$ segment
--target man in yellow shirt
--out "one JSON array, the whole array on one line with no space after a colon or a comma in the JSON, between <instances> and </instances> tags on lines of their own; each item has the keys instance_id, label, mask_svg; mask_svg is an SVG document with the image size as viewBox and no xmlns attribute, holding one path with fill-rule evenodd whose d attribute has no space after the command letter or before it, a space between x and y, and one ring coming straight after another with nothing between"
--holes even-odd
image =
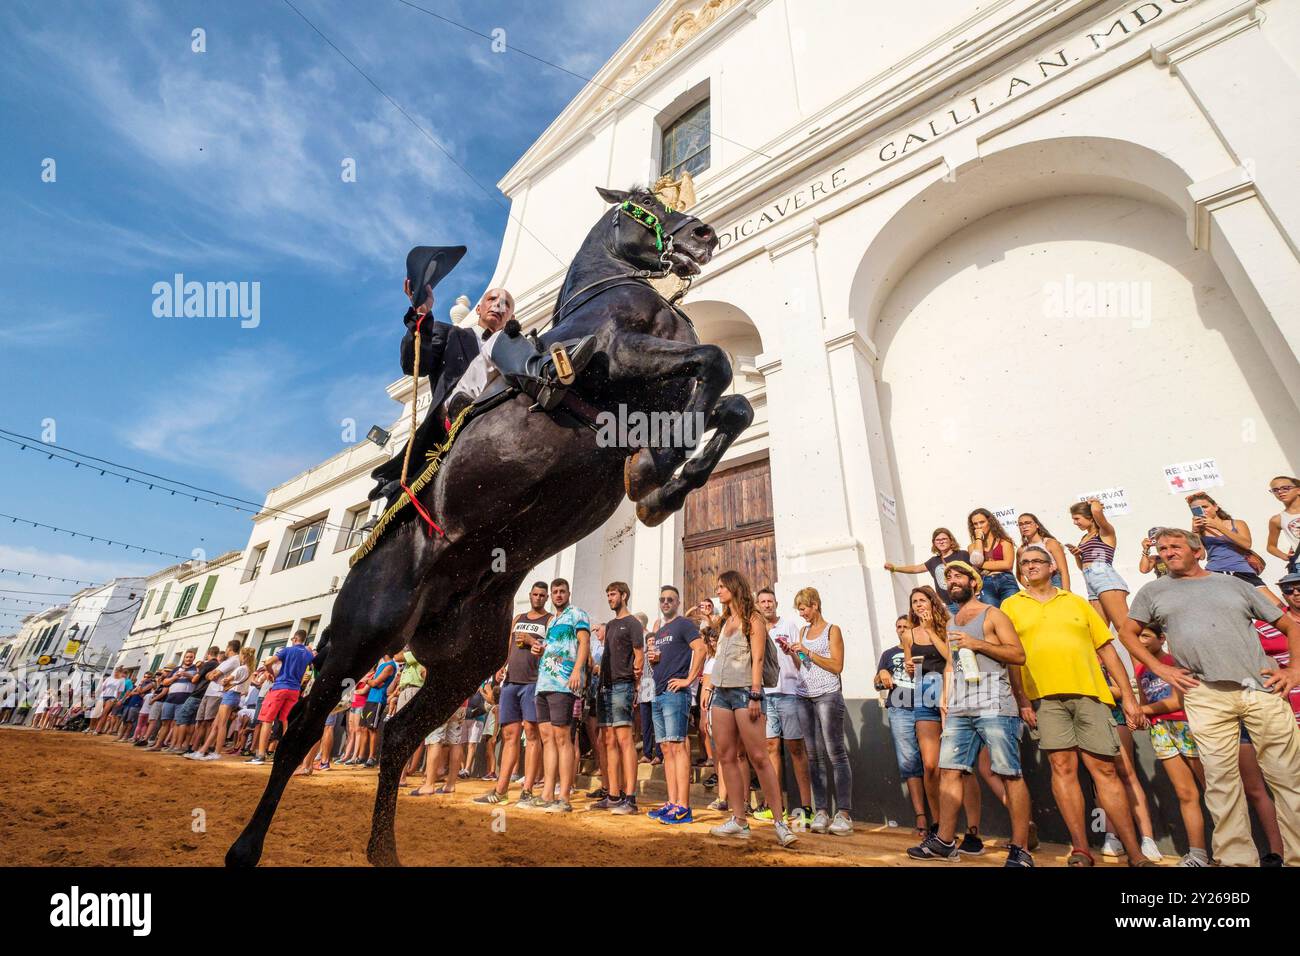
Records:
<instances>
[{"instance_id":1,"label":"man in yellow shirt","mask_svg":"<svg viewBox=\"0 0 1300 956\"><path fill-rule=\"evenodd\" d=\"M1088 849L1083 796L1077 776L1080 756L1090 774L1109 829L1120 837L1131 865L1152 865L1143 855L1125 789L1116 772L1115 762L1120 746L1111 710L1115 702L1100 667L1099 659L1116 678L1121 692L1121 705L1130 728L1139 729L1143 719L1124 666L1115 649L1110 630L1085 598L1051 585L1055 561L1043 545L1033 544L1020 548L1016 561L1026 589L1004 600L1001 608L1015 627L1027 656L1020 668L1021 681L1027 700L1021 701L1021 717L1029 727L1038 731L1040 749L1048 753L1052 774L1052 792L1072 839L1070 866L1092 866L1094 861Z\"/></svg>"}]
</instances>

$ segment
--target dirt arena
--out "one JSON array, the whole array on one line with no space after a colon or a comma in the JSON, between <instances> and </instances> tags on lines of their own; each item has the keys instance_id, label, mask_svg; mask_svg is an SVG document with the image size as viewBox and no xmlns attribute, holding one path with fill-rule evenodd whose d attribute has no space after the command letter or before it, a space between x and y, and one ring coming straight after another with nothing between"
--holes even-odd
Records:
<instances>
[{"instance_id":1,"label":"dirt arena","mask_svg":"<svg viewBox=\"0 0 1300 956\"><path fill-rule=\"evenodd\" d=\"M0 845L6 846L6 865L97 866L218 866L259 798L270 766L249 766L235 757L201 764L172 755L152 754L104 737L0 727L0 764L7 768L0 783ZM770 827L757 822L749 843L727 843L708 836L707 828L722 821L722 814L700 809L694 825L668 828L644 817L585 812L590 801L578 795L572 816L471 804L469 798L489 788L486 782L461 780L455 795L419 798L400 796L397 823L398 850L405 865L741 866L772 865L929 866L910 862L902 852L915 842L910 830L860 823L852 838L805 834L791 851L778 848ZM266 841L263 864L279 866L364 865L376 772L348 768L292 780ZM1066 847L1045 844L1034 854L1038 866L1062 866ZM1001 866L1005 853L992 845L982 857L965 857L960 866ZM504 809L504 833L493 830L493 812ZM203 811L204 832L194 832L195 810Z\"/></svg>"}]
</instances>

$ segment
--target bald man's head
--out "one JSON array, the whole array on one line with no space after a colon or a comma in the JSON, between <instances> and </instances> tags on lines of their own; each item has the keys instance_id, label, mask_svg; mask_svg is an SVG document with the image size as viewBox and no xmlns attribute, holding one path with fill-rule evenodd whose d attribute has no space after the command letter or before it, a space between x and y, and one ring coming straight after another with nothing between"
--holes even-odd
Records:
<instances>
[{"instance_id":1,"label":"bald man's head","mask_svg":"<svg viewBox=\"0 0 1300 956\"><path fill-rule=\"evenodd\" d=\"M510 293L502 288L488 289L475 309L481 326L493 332L499 331L508 321L514 317L514 300Z\"/></svg>"}]
</instances>

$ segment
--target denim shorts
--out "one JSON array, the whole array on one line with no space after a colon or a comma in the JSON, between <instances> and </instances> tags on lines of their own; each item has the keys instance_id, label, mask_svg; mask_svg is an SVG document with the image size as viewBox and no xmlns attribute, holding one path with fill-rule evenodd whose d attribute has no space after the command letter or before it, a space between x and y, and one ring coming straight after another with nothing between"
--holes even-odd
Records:
<instances>
[{"instance_id":1,"label":"denim shorts","mask_svg":"<svg viewBox=\"0 0 1300 956\"><path fill-rule=\"evenodd\" d=\"M164 700L160 716L161 721L171 721L175 719L177 708L183 705L184 702L174 703Z\"/></svg>"},{"instance_id":2,"label":"denim shorts","mask_svg":"<svg viewBox=\"0 0 1300 956\"><path fill-rule=\"evenodd\" d=\"M941 723L941 716L939 707L943 694L943 674L938 672L922 673L920 686L914 698L914 705L912 709L917 723L925 721Z\"/></svg>"},{"instance_id":3,"label":"denim shorts","mask_svg":"<svg viewBox=\"0 0 1300 956\"><path fill-rule=\"evenodd\" d=\"M635 685L633 681L622 681L611 684L602 685L599 689L597 713L598 711L598 725L616 727L633 725L633 702L635 694Z\"/></svg>"},{"instance_id":4,"label":"denim shorts","mask_svg":"<svg viewBox=\"0 0 1300 956\"><path fill-rule=\"evenodd\" d=\"M177 725L184 726L190 725L195 722L199 707L201 703L201 695L196 693L191 695L184 703L179 706L176 712L175 721Z\"/></svg>"},{"instance_id":5,"label":"denim shorts","mask_svg":"<svg viewBox=\"0 0 1300 956\"><path fill-rule=\"evenodd\" d=\"M536 683L507 682L502 686L500 694L499 721L501 726L505 726L523 721L534 724L538 722L536 703Z\"/></svg>"},{"instance_id":6,"label":"denim shorts","mask_svg":"<svg viewBox=\"0 0 1300 956\"><path fill-rule=\"evenodd\" d=\"M665 691L654 698L652 705L652 717L655 741L660 742L679 742L687 739L691 696L688 688L676 691Z\"/></svg>"},{"instance_id":7,"label":"denim shorts","mask_svg":"<svg viewBox=\"0 0 1300 956\"><path fill-rule=\"evenodd\" d=\"M1002 601L1018 592L1019 587L1013 574L1008 571L999 571L986 574L982 580L982 589L979 596L979 600L994 607L1000 607Z\"/></svg>"},{"instance_id":8,"label":"denim shorts","mask_svg":"<svg viewBox=\"0 0 1300 956\"><path fill-rule=\"evenodd\" d=\"M1095 562L1085 567L1082 571L1087 590L1087 599L1092 600L1097 600L1100 594L1107 591L1118 590L1127 593L1129 589L1124 581L1111 564L1099 562Z\"/></svg>"},{"instance_id":9,"label":"denim shorts","mask_svg":"<svg viewBox=\"0 0 1300 956\"><path fill-rule=\"evenodd\" d=\"M802 740L808 735L804 724L803 710L796 696L785 694L765 695L764 708L766 715L766 735L768 739Z\"/></svg>"},{"instance_id":10,"label":"denim shorts","mask_svg":"<svg viewBox=\"0 0 1300 956\"><path fill-rule=\"evenodd\" d=\"M901 779L919 778L923 777L923 766L916 731L916 713L913 709L898 707L888 707L886 711Z\"/></svg>"},{"instance_id":11,"label":"denim shorts","mask_svg":"<svg viewBox=\"0 0 1300 956\"><path fill-rule=\"evenodd\" d=\"M1019 717L995 715L987 716L955 716L950 714L943 729L939 766L941 770L958 770L969 773L974 771L981 741L989 748L992 769L995 774L1006 777L1021 777L1021 765L1019 743L1023 724Z\"/></svg>"},{"instance_id":12,"label":"denim shorts","mask_svg":"<svg viewBox=\"0 0 1300 956\"><path fill-rule=\"evenodd\" d=\"M235 690L228 690L222 693L220 702L221 706L238 707L241 697L240 691Z\"/></svg>"},{"instance_id":13,"label":"denim shorts","mask_svg":"<svg viewBox=\"0 0 1300 956\"><path fill-rule=\"evenodd\" d=\"M714 688L710 705L714 709L740 710L747 709L749 705L749 688L740 687L738 688Z\"/></svg>"}]
</instances>

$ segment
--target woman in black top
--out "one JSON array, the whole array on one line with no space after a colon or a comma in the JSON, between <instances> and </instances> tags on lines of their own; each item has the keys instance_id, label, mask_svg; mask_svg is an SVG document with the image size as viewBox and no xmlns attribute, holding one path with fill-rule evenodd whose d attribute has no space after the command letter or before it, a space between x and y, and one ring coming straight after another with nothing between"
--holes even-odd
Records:
<instances>
[{"instance_id":1,"label":"woman in black top","mask_svg":"<svg viewBox=\"0 0 1300 956\"><path fill-rule=\"evenodd\" d=\"M916 684L913 706L917 739L919 744L924 772L924 787L927 800L932 810L939 808L939 764L941 729L940 703L943 691L943 673L949 657L947 637L948 612L946 604L930 586L913 588L909 596L909 628L901 636L907 671ZM916 673L912 657L923 657L920 675ZM937 818L930 821L931 828L937 825Z\"/></svg>"}]
</instances>

